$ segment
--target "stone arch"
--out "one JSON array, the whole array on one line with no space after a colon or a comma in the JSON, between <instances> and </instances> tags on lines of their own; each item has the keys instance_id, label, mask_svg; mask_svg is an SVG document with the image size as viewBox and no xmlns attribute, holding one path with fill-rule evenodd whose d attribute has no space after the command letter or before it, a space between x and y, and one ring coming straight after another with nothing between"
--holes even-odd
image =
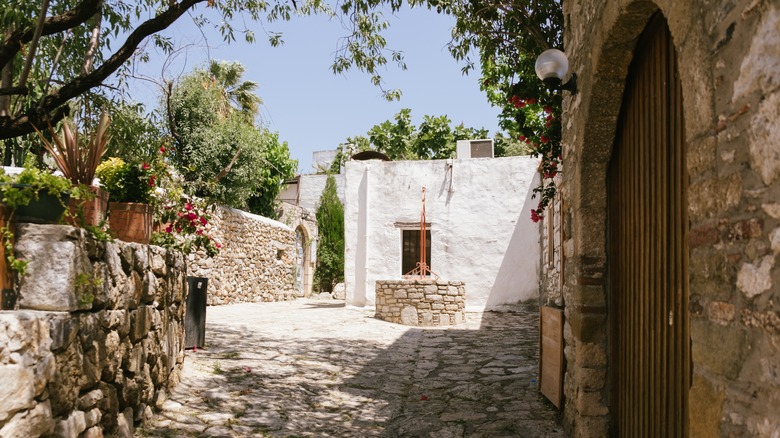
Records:
<instances>
[{"instance_id":1,"label":"stone arch","mask_svg":"<svg viewBox=\"0 0 780 438\"><path fill-rule=\"evenodd\" d=\"M313 273L311 259L311 240L310 235L304 224L300 224L295 228L296 240L296 252L295 256L296 260L296 292L301 296L310 296L312 292L312 285Z\"/></svg>"},{"instance_id":2,"label":"stone arch","mask_svg":"<svg viewBox=\"0 0 780 438\"><path fill-rule=\"evenodd\" d=\"M706 34L701 16L675 0L663 0L655 2L624 0L605 4L599 14L603 23L590 35L567 35L567 43L573 39L580 45L566 48L578 77L579 94L568 99L564 117L570 120L564 128L564 163L563 196L568 204L569 233L573 243L572 257L567 259L567 285L564 295L566 318L571 330L566 341L570 348L566 358L570 365L566 378L568 383L566 413L567 422L575 431L599 424L606 434L608 426L608 382L597 388L591 387L582 376L592 374L593 360L604 373L609 362L607 307L608 303L606 277L609 268L607 260L607 197L606 177L614 143L626 79L637 39L654 13L660 10L666 18L677 52L680 78L682 82L686 140L688 144L687 166L690 173L693 165L690 156L707 148L715 118L713 112L714 86L707 49ZM696 203L696 194L688 190L689 207Z\"/></svg>"}]
</instances>

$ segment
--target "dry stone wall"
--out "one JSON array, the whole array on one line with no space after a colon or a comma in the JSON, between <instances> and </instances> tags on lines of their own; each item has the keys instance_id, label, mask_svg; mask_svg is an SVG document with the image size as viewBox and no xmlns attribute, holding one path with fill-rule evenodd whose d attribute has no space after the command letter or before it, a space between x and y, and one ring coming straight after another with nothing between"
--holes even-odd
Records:
<instances>
[{"instance_id":1,"label":"dry stone wall","mask_svg":"<svg viewBox=\"0 0 780 438\"><path fill-rule=\"evenodd\" d=\"M375 318L390 322L413 326L444 326L460 324L465 321L465 284L461 282L448 282L431 279L380 280L376 282L376 297Z\"/></svg>"},{"instance_id":2,"label":"dry stone wall","mask_svg":"<svg viewBox=\"0 0 780 438\"><path fill-rule=\"evenodd\" d=\"M16 256L30 261L26 274L18 283L15 310L0 311L0 437L28 437L47 436L70 437L133 436L134 426L152 414L151 407L164 401L168 392L178 381L184 357L183 329L186 265L181 253L151 246L119 242L103 243L93 240L84 230L68 226L22 224L17 227Z\"/></svg>"},{"instance_id":3,"label":"dry stone wall","mask_svg":"<svg viewBox=\"0 0 780 438\"><path fill-rule=\"evenodd\" d=\"M293 299L295 295L295 232L289 227L277 221L230 208L219 207L212 219L215 231L215 237L222 245L220 253L211 259L201 252L190 254L188 258L188 271L190 276L209 278L207 297L207 305L223 305L232 303L281 301Z\"/></svg>"}]
</instances>

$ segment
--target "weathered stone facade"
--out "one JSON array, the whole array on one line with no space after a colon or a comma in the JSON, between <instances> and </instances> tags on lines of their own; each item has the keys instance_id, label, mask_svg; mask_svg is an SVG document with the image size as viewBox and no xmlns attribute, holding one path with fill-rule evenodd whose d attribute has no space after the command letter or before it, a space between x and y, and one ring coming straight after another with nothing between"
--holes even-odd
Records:
<instances>
[{"instance_id":1,"label":"weathered stone facade","mask_svg":"<svg viewBox=\"0 0 780 438\"><path fill-rule=\"evenodd\" d=\"M16 256L30 261L26 275L19 281L17 310L0 311L0 437L24 437L49 436L70 437L133 436L134 425L151 416L151 407L164 402L168 390L177 383L183 360L183 325L186 267L181 253L147 245L96 242L84 230L68 226L20 224L17 228Z\"/></svg>"},{"instance_id":2,"label":"weathered stone facade","mask_svg":"<svg viewBox=\"0 0 780 438\"><path fill-rule=\"evenodd\" d=\"M229 208L219 207L212 217L212 221L215 231L214 236L222 245L220 253L212 258L207 258L203 252L193 253L188 256L188 274L192 276L209 278L207 297L207 305L221 305L245 302L264 302L290 300L295 297L295 232L287 226L279 222L260 216Z\"/></svg>"},{"instance_id":3,"label":"weathered stone facade","mask_svg":"<svg viewBox=\"0 0 780 438\"><path fill-rule=\"evenodd\" d=\"M313 212L303 207L285 202L281 202L278 210L279 220L294 230L296 235L296 251L294 255L295 271L295 297L307 297L313 294L313 279L316 266L317 243L319 238L316 216Z\"/></svg>"},{"instance_id":4,"label":"weathered stone facade","mask_svg":"<svg viewBox=\"0 0 780 438\"><path fill-rule=\"evenodd\" d=\"M390 322L414 326L446 326L459 324L465 321L465 284L461 282L450 282L431 279L406 279L402 280L381 280L376 282L376 296L375 317Z\"/></svg>"},{"instance_id":5,"label":"weathered stone facade","mask_svg":"<svg viewBox=\"0 0 780 438\"><path fill-rule=\"evenodd\" d=\"M682 87L688 180L690 323L693 375L689 397L689 436L777 436L780 432L780 309L780 263L780 49L780 4L767 0L702 1L564 0L565 44L573 71L578 75L578 95L564 94L562 202L563 240L555 243L562 252L563 283L558 289L550 279L561 272L548 272L542 302L558 304L557 288L567 317L564 329L566 366L564 419L571 436L608 436L610 426L609 335L608 233L606 172L611 157L627 73L637 39L651 16L659 10L666 18L675 48Z\"/></svg>"}]
</instances>

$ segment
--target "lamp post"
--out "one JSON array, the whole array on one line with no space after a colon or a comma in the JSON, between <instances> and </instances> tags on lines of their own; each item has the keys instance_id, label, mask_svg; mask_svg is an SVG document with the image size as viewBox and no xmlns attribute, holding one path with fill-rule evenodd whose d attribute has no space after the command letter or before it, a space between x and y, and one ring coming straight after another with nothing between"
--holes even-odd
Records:
<instances>
[{"instance_id":1,"label":"lamp post","mask_svg":"<svg viewBox=\"0 0 780 438\"><path fill-rule=\"evenodd\" d=\"M544 83L548 89L561 91L566 89L573 95L577 93L576 74L572 73L570 78L567 82L562 84L562 80L569 71L569 63L565 53L557 49L548 49L540 54L535 63L535 71L537 75Z\"/></svg>"}]
</instances>

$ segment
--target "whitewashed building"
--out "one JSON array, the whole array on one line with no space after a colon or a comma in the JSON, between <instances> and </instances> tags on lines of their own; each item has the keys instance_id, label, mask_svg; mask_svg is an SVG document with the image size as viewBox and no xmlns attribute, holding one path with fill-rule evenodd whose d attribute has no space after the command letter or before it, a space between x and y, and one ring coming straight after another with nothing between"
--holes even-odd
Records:
<instances>
[{"instance_id":1,"label":"whitewashed building","mask_svg":"<svg viewBox=\"0 0 780 438\"><path fill-rule=\"evenodd\" d=\"M530 157L506 157L421 161L350 161L346 163L345 182L345 280L348 305L371 306L375 304L375 284L377 280L399 279L414 266L419 258L421 191L426 186L426 216L430 269L446 281L463 281L466 285L466 310L490 309L538 297L539 265L540 261L539 226L530 220L530 210L537 205L537 200L531 198L533 189L538 183L538 160Z\"/></svg>"}]
</instances>

